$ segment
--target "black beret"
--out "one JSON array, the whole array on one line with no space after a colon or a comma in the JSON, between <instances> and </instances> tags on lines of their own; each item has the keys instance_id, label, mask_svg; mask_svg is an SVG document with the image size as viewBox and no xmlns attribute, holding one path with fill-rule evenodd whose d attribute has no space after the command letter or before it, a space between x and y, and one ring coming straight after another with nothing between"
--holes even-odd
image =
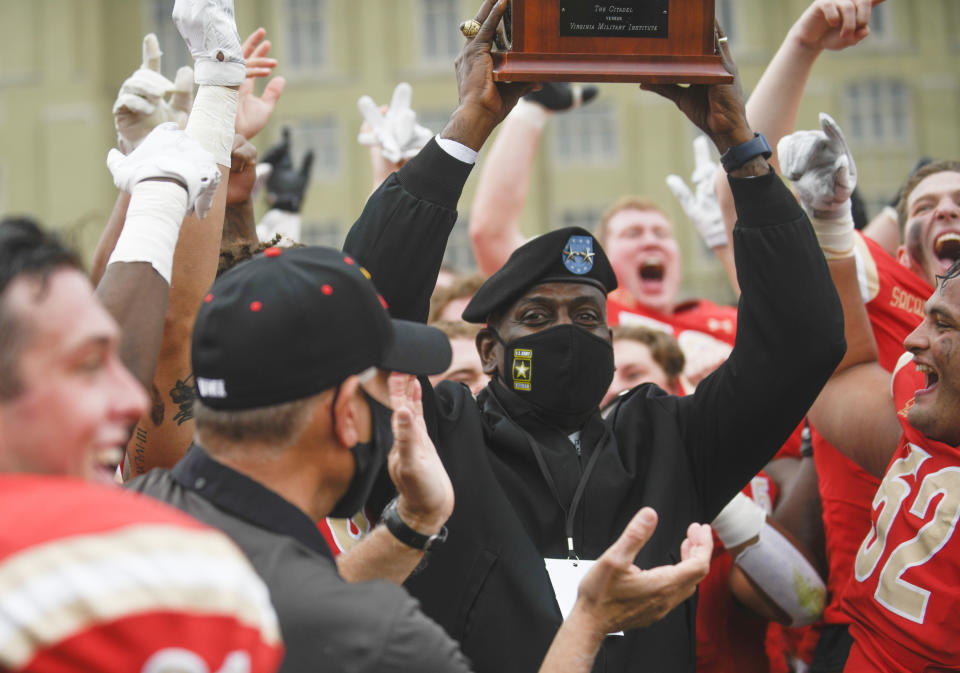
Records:
<instances>
[{"instance_id":1,"label":"black beret","mask_svg":"<svg viewBox=\"0 0 960 673\"><path fill-rule=\"evenodd\" d=\"M616 277L605 253L595 238L585 229L578 227L567 227L536 237L514 251L506 263L479 288L462 314L464 321L483 324L491 313L514 302L533 286L546 282L570 282L593 284L606 294L617 288Z\"/></svg>"}]
</instances>

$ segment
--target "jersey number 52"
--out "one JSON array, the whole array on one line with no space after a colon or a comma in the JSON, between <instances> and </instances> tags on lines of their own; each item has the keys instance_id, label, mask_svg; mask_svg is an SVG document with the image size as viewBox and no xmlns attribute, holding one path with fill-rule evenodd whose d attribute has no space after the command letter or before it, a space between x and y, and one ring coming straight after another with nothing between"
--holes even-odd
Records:
<instances>
[{"instance_id":1,"label":"jersey number 52","mask_svg":"<svg viewBox=\"0 0 960 673\"><path fill-rule=\"evenodd\" d=\"M906 619L923 624L930 591L904 580L903 575L908 569L928 563L950 540L960 518L960 467L947 467L924 476L909 510L913 516L926 520L929 508L935 498L941 496L931 519L919 529L914 537L899 544L892 551L881 569L874 596L883 607ZM882 508L858 551L855 563L855 578L862 583L872 576L884 553L890 529L912 489L905 477L916 478L922 464L930 458L930 454L914 444L909 444L910 454L893 462L887 472L876 494L872 504L874 510Z\"/></svg>"}]
</instances>

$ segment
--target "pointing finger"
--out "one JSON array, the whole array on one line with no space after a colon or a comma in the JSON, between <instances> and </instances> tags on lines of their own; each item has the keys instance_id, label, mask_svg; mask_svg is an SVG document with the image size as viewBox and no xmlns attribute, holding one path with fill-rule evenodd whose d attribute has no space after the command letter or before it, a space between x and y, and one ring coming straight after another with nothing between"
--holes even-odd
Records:
<instances>
[{"instance_id":1,"label":"pointing finger","mask_svg":"<svg viewBox=\"0 0 960 673\"><path fill-rule=\"evenodd\" d=\"M395 114L405 110L410 110L412 98L412 88L410 84L405 82L401 82L395 87L390 104L390 112Z\"/></svg>"},{"instance_id":2,"label":"pointing finger","mask_svg":"<svg viewBox=\"0 0 960 673\"><path fill-rule=\"evenodd\" d=\"M161 62L162 52L160 49L157 36L153 33L149 33L144 38L142 44L142 63L143 67L158 73L161 71Z\"/></svg>"}]
</instances>

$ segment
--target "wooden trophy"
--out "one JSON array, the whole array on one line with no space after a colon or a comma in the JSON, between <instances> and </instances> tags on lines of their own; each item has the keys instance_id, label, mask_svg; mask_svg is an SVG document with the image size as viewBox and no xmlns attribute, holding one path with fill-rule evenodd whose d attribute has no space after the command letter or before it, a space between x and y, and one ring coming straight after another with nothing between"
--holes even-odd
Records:
<instances>
[{"instance_id":1,"label":"wooden trophy","mask_svg":"<svg viewBox=\"0 0 960 673\"><path fill-rule=\"evenodd\" d=\"M728 83L734 80L724 68L715 47L714 0L509 0L509 5L497 34L493 76L495 81L636 82L661 83Z\"/></svg>"}]
</instances>

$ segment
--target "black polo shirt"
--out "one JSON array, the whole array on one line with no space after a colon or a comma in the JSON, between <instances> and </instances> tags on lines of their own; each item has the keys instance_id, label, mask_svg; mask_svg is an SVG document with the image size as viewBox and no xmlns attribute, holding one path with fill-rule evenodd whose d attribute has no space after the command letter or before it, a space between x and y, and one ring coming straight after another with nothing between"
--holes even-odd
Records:
<instances>
[{"instance_id":1,"label":"black polo shirt","mask_svg":"<svg viewBox=\"0 0 960 673\"><path fill-rule=\"evenodd\" d=\"M469 671L469 666L455 643L441 628L421 612L417 603L402 588L387 582L347 583L338 575L334 559L316 525L303 511L256 481L209 457L196 443L172 470L155 470L130 482L126 487L162 500L227 533L243 550L268 587L279 620L286 651L281 673L328 671Z\"/></svg>"}]
</instances>

